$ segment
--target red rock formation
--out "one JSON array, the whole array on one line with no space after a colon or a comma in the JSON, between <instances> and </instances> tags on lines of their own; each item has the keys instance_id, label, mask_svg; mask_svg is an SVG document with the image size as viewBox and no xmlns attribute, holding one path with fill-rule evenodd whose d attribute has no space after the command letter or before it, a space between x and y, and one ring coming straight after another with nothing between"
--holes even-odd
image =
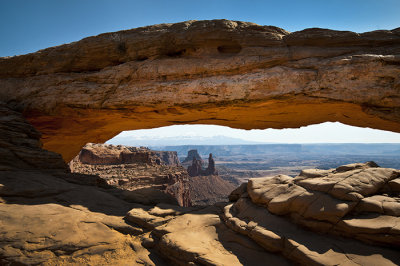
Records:
<instances>
[{"instance_id":1,"label":"red rock formation","mask_svg":"<svg viewBox=\"0 0 400 266\"><path fill-rule=\"evenodd\" d=\"M255 240L265 241L261 244L266 246L268 250L272 250L273 243L268 241L275 241L252 233L252 230L258 230L264 234L272 233L241 223L243 212L247 220L249 209L256 218L256 213L266 211L258 209L267 209L270 214L289 217L292 222L314 231L345 236L371 244L400 248L400 228L397 224L400 220L400 190L390 186L391 183L400 181L400 170L381 168L374 162L368 162L364 164L359 163L342 166L328 170L319 170L315 169L303 170L300 175L294 178L283 175L272 177L250 179L246 187L242 186L233 192L230 198L237 202L226 208L226 223L235 230L249 236ZM284 253L286 247L280 246L273 247ZM261 222L258 218L253 221L261 226ZM278 237L285 238L284 234Z\"/></svg>"},{"instance_id":2,"label":"red rock formation","mask_svg":"<svg viewBox=\"0 0 400 266\"><path fill-rule=\"evenodd\" d=\"M215 163L211 153L209 155L208 161L208 165L206 169L203 169L202 166L202 160L200 156L199 155L200 159L198 159L195 157L193 157L192 164L193 165L188 166L188 169L187 169L189 176L193 177L196 176L203 176L218 175L218 173L215 167Z\"/></svg>"},{"instance_id":3,"label":"red rock formation","mask_svg":"<svg viewBox=\"0 0 400 266\"><path fill-rule=\"evenodd\" d=\"M80 41L47 49L31 54L0 59L0 98L22 111L32 124L43 134L42 140L46 149L61 153L66 161L70 161L87 142L102 143L124 130L148 128L185 123L217 124L246 129L298 127L328 121L338 121L350 125L383 129L400 132L400 99L398 94L400 71L399 61L400 29L358 33L314 28L292 33L273 26L261 26L253 23L223 20L208 21L190 21L174 24L163 24L89 37Z\"/></svg>"},{"instance_id":4,"label":"red rock formation","mask_svg":"<svg viewBox=\"0 0 400 266\"><path fill-rule=\"evenodd\" d=\"M204 172L204 175L218 175L218 173L215 167L215 163L213 157L212 158L212 153L210 153L209 156L208 161L208 165Z\"/></svg>"},{"instance_id":5,"label":"red rock formation","mask_svg":"<svg viewBox=\"0 0 400 266\"><path fill-rule=\"evenodd\" d=\"M274 265L365 265L395 265L400 263L399 250L399 227L400 211L399 190L390 185L399 181L400 170L379 168L373 163L348 165L328 170L311 169L294 178L286 176L280 176L250 179L249 183L238 188L230 197L235 202L231 204L219 204L200 210L160 207L145 210L136 208L127 213L127 219L152 230L152 234L143 243L148 243L176 264L200 264L204 261L212 265L257 265L266 261Z\"/></svg>"},{"instance_id":6,"label":"red rock formation","mask_svg":"<svg viewBox=\"0 0 400 266\"><path fill-rule=\"evenodd\" d=\"M187 173L188 171L189 176L193 177L194 176L199 176L201 175L203 171L202 166L202 161L195 158L193 158L192 163L192 165L188 166Z\"/></svg>"},{"instance_id":7,"label":"red rock formation","mask_svg":"<svg viewBox=\"0 0 400 266\"><path fill-rule=\"evenodd\" d=\"M85 164L122 164L139 163L143 163L151 165L158 165L181 166L176 152L170 151L153 151L145 147L133 147L118 145L119 146L111 145L97 144L87 143L82 149L79 153L79 161Z\"/></svg>"},{"instance_id":8,"label":"red rock formation","mask_svg":"<svg viewBox=\"0 0 400 266\"><path fill-rule=\"evenodd\" d=\"M11 109L4 103L0 102L0 148L1 152L0 161L0 167L4 168L1 170L20 169L52 169L64 171L67 171L67 165L62 160L62 158L59 154L41 149L42 145L40 140L41 134L30 124L22 117L21 113Z\"/></svg>"},{"instance_id":9,"label":"red rock formation","mask_svg":"<svg viewBox=\"0 0 400 266\"><path fill-rule=\"evenodd\" d=\"M153 151L144 147L139 148L119 145L96 144L88 143L81 151L69 164L72 172L99 176L110 186L129 191L124 194L124 199L145 204L156 204L162 202L166 202L183 206L191 206L190 192L187 173L183 167L181 167L176 152L164 151Z\"/></svg>"}]
</instances>

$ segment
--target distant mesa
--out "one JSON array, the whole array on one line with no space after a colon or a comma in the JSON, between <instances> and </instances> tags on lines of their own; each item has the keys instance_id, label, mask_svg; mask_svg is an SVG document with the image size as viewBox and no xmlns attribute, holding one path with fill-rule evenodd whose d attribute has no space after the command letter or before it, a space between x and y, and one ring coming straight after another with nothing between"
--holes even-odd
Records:
<instances>
[{"instance_id":1,"label":"distant mesa","mask_svg":"<svg viewBox=\"0 0 400 266\"><path fill-rule=\"evenodd\" d=\"M179 166L180 163L176 152L170 151L154 151L144 147L134 147L119 145L87 143L82 149L79 154L79 161L85 164L100 165L119 164L142 163L153 165L162 165Z\"/></svg>"},{"instance_id":2,"label":"distant mesa","mask_svg":"<svg viewBox=\"0 0 400 266\"><path fill-rule=\"evenodd\" d=\"M119 145L101 144L87 143L80 152L69 164L71 172L89 175L97 175L109 186L123 190L122 197L127 201L145 204L155 204L160 203L177 204L181 206L191 206L190 191L186 169L181 166L176 152L172 151L155 151L145 147L135 147Z\"/></svg>"},{"instance_id":3,"label":"distant mesa","mask_svg":"<svg viewBox=\"0 0 400 266\"><path fill-rule=\"evenodd\" d=\"M218 175L218 173L215 167L215 162L213 158L212 153L209 154L208 163L208 167L204 170L203 171L202 164L202 160L200 156L198 155L197 150L192 150L188 152L188 158L189 156L191 151L195 151L195 154L201 159L197 159L196 156L193 156L192 163L187 169L189 176L193 177L196 176L203 176Z\"/></svg>"},{"instance_id":4,"label":"distant mesa","mask_svg":"<svg viewBox=\"0 0 400 266\"><path fill-rule=\"evenodd\" d=\"M201 163L203 162L201 157L198 153L198 150L196 149L191 149L193 150L189 150L188 153L187 157L182 161L182 163L191 162L192 162L194 158L200 161L201 161Z\"/></svg>"}]
</instances>

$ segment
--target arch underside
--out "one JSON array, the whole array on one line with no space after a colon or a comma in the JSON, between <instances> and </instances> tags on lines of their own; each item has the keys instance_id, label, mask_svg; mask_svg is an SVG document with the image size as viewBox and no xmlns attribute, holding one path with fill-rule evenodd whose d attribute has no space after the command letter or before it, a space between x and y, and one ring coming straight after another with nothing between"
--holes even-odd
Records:
<instances>
[{"instance_id":1,"label":"arch underside","mask_svg":"<svg viewBox=\"0 0 400 266\"><path fill-rule=\"evenodd\" d=\"M324 100L319 100L310 103L309 100L300 98L289 100L273 100L265 102L237 103L231 103L224 106L207 105L194 107L184 107L178 106L152 110L148 109L136 108L132 110L75 110L67 109L63 110L56 116L48 116L44 115L28 117L29 121L42 133L42 140L45 149L60 153L67 162L78 153L82 146L89 142L103 143L123 131L128 130L152 128L176 124L214 124L244 129L287 128L293 128L330 121L338 121L345 124L363 127L378 128L393 131L398 131L399 123L383 119L376 115L365 112L362 107L351 103L335 102L328 102Z\"/></svg>"}]
</instances>

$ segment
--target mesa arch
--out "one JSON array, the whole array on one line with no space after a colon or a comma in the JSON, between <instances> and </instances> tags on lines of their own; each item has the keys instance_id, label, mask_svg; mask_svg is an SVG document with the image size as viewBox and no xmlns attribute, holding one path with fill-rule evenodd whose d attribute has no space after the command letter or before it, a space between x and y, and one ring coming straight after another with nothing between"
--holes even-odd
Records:
<instances>
[{"instance_id":1,"label":"mesa arch","mask_svg":"<svg viewBox=\"0 0 400 266\"><path fill-rule=\"evenodd\" d=\"M338 121L346 124L400 132L400 28L363 33L359 33L314 28L292 33L273 26L262 26L251 23L223 20L208 21L190 21L174 24L163 24L89 37L80 41L46 49L30 54L0 59L0 100L19 111L42 133L42 141L46 149L60 153L66 161L72 159L86 142L103 142L124 130L156 127L182 123L201 123L222 125L245 129L298 127L328 121Z\"/></svg>"}]
</instances>

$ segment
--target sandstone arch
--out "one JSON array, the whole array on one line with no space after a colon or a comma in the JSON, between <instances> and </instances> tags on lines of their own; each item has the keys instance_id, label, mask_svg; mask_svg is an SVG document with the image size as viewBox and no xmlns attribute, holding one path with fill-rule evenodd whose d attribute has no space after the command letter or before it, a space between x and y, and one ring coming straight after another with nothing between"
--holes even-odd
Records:
<instances>
[{"instance_id":1,"label":"sandstone arch","mask_svg":"<svg viewBox=\"0 0 400 266\"><path fill-rule=\"evenodd\" d=\"M0 59L0 100L21 111L42 134L42 140L45 148L62 154L68 162L86 142L103 142L124 130L155 127L183 123L199 123L216 124L247 129L297 127L327 121L339 121L346 124L400 132L400 29L358 33L320 29L309 29L292 33L273 26L260 26L252 23L222 20L209 21L190 21L174 24L163 24L89 37L77 42L50 48L31 54Z\"/></svg>"}]
</instances>

